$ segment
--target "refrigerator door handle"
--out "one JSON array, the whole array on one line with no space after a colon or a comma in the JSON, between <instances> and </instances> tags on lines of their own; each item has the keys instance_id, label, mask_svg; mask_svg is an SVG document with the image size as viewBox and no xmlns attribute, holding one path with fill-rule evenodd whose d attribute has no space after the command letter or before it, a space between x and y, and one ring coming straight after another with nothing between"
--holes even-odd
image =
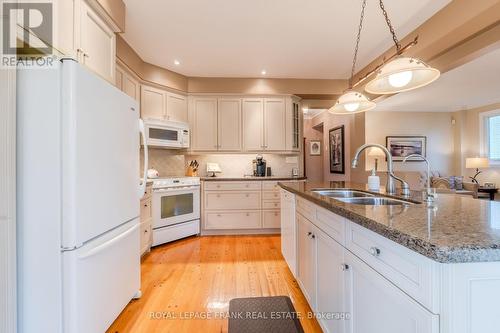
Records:
<instances>
[{"instance_id":1,"label":"refrigerator door handle","mask_svg":"<svg viewBox=\"0 0 500 333\"><path fill-rule=\"evenodd\" d=\"M144 156L143 175L143 180L141 186L140 184L139 193L139 198L143 198L145 194L146 190L147 175L148 163L148 147L146 138L145 129L144 123L142 119L139 119L139 129L142 137L143 143Z\"/></svg>"},{"instance_id":2,"label":"refrigerator door handle","mask_svg":"<svg viewBox=\"0 0 500 333\"><path fill-rule=\"evenodd\" d=\"M99 253L108 248L117 242L126 237L133 232L139 227L139 224L135 224L135 225L125 232L109 240L98 246L83 254L78 256L79 259L86 259Z\"/></svg>"}]
</instances>

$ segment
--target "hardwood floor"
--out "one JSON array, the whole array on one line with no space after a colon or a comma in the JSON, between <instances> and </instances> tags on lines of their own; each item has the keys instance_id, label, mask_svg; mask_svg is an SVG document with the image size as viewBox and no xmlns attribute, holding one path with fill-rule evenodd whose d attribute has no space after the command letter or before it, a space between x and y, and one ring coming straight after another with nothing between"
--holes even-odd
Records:
<instances>
[{"instance_id":1,"label":"hardwood floor","mask_svg":"<svg viewBox=\"0 0 500 333\"><path fill-rule=\"evenodd\" d=\"M280 237L275 235L263 236L215 236L193 237L155 248L144 259L142 265L142 299L131 301L107 332L205 332L227 332L227 319L222 316L227 313L229 301L233 298L240 297L288 295L291 299L297 312L302 315L301 322L305 332L322 332L316 319L307 318L311 311L298 285L288 268L280 252Z\"/></svg>"}]
</instances>

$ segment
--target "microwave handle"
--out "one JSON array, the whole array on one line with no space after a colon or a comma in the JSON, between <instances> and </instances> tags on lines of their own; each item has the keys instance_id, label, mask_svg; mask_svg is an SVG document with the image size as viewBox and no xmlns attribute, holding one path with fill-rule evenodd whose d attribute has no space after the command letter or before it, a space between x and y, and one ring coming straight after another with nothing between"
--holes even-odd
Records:
<instances>
[{"instance_id":1,"label":"microwave handle","mask_svg":"<svg viewBox=\"0 0 500 333\"><path fill-rule=\"evenodd\" d=\"M145 128L144 123L142 119L139 119L139 130L142 137L143 143L144 156L143 175L143 179L142 183L139 188L139 197L140 199L144 197L146 190L147 177L148 161L148 147L145 132Z\"/></svg>"}]
</instances>

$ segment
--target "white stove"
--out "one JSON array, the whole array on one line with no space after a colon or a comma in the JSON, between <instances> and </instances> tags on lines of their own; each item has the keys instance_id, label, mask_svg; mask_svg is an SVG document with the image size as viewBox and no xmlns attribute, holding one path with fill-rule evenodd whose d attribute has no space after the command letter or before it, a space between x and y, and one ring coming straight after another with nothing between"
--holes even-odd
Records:
<instances>
[{"instance_id":1,"label":"white stove","mask_svg":"<svg viewBox=\"0 0 500 333\"><path fill-rule=\"evenodd\" d=\"M170 177L153 179L153 246L155 246L200 233L200 178L196 177Z\"/></svg>"}]
</instances>

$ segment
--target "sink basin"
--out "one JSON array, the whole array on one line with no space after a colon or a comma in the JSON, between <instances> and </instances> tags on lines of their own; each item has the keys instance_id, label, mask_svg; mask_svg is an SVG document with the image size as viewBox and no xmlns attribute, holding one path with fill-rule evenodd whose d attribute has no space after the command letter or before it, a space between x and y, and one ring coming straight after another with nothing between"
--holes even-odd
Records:
<instances>
[{"instance_id":1,"label":"sink basin","mask_svg":"<svg viewBox=\"0 0 500 333\"><path fill-rule=\"evenodd\" d=\"M364 192L354 190L342 189L315 189L317 190L312 190L312 192L325 196L333 198L346 198L367 197L373 197L374 195Z\"/></svg>"},{"instance_id":2,"label":"sink basin","mask_svg":"<svg viewBox=\"0 0 500 333\"><path fill-rule=\"evenodd\" d=\"M357 197L341 198L337 198L337 200L347 203L351 204L364 205L412 205L413 203L401 200L389 198L381 197L377 197L371 196L373 197Z\"/></svg>"}]
</instances>

